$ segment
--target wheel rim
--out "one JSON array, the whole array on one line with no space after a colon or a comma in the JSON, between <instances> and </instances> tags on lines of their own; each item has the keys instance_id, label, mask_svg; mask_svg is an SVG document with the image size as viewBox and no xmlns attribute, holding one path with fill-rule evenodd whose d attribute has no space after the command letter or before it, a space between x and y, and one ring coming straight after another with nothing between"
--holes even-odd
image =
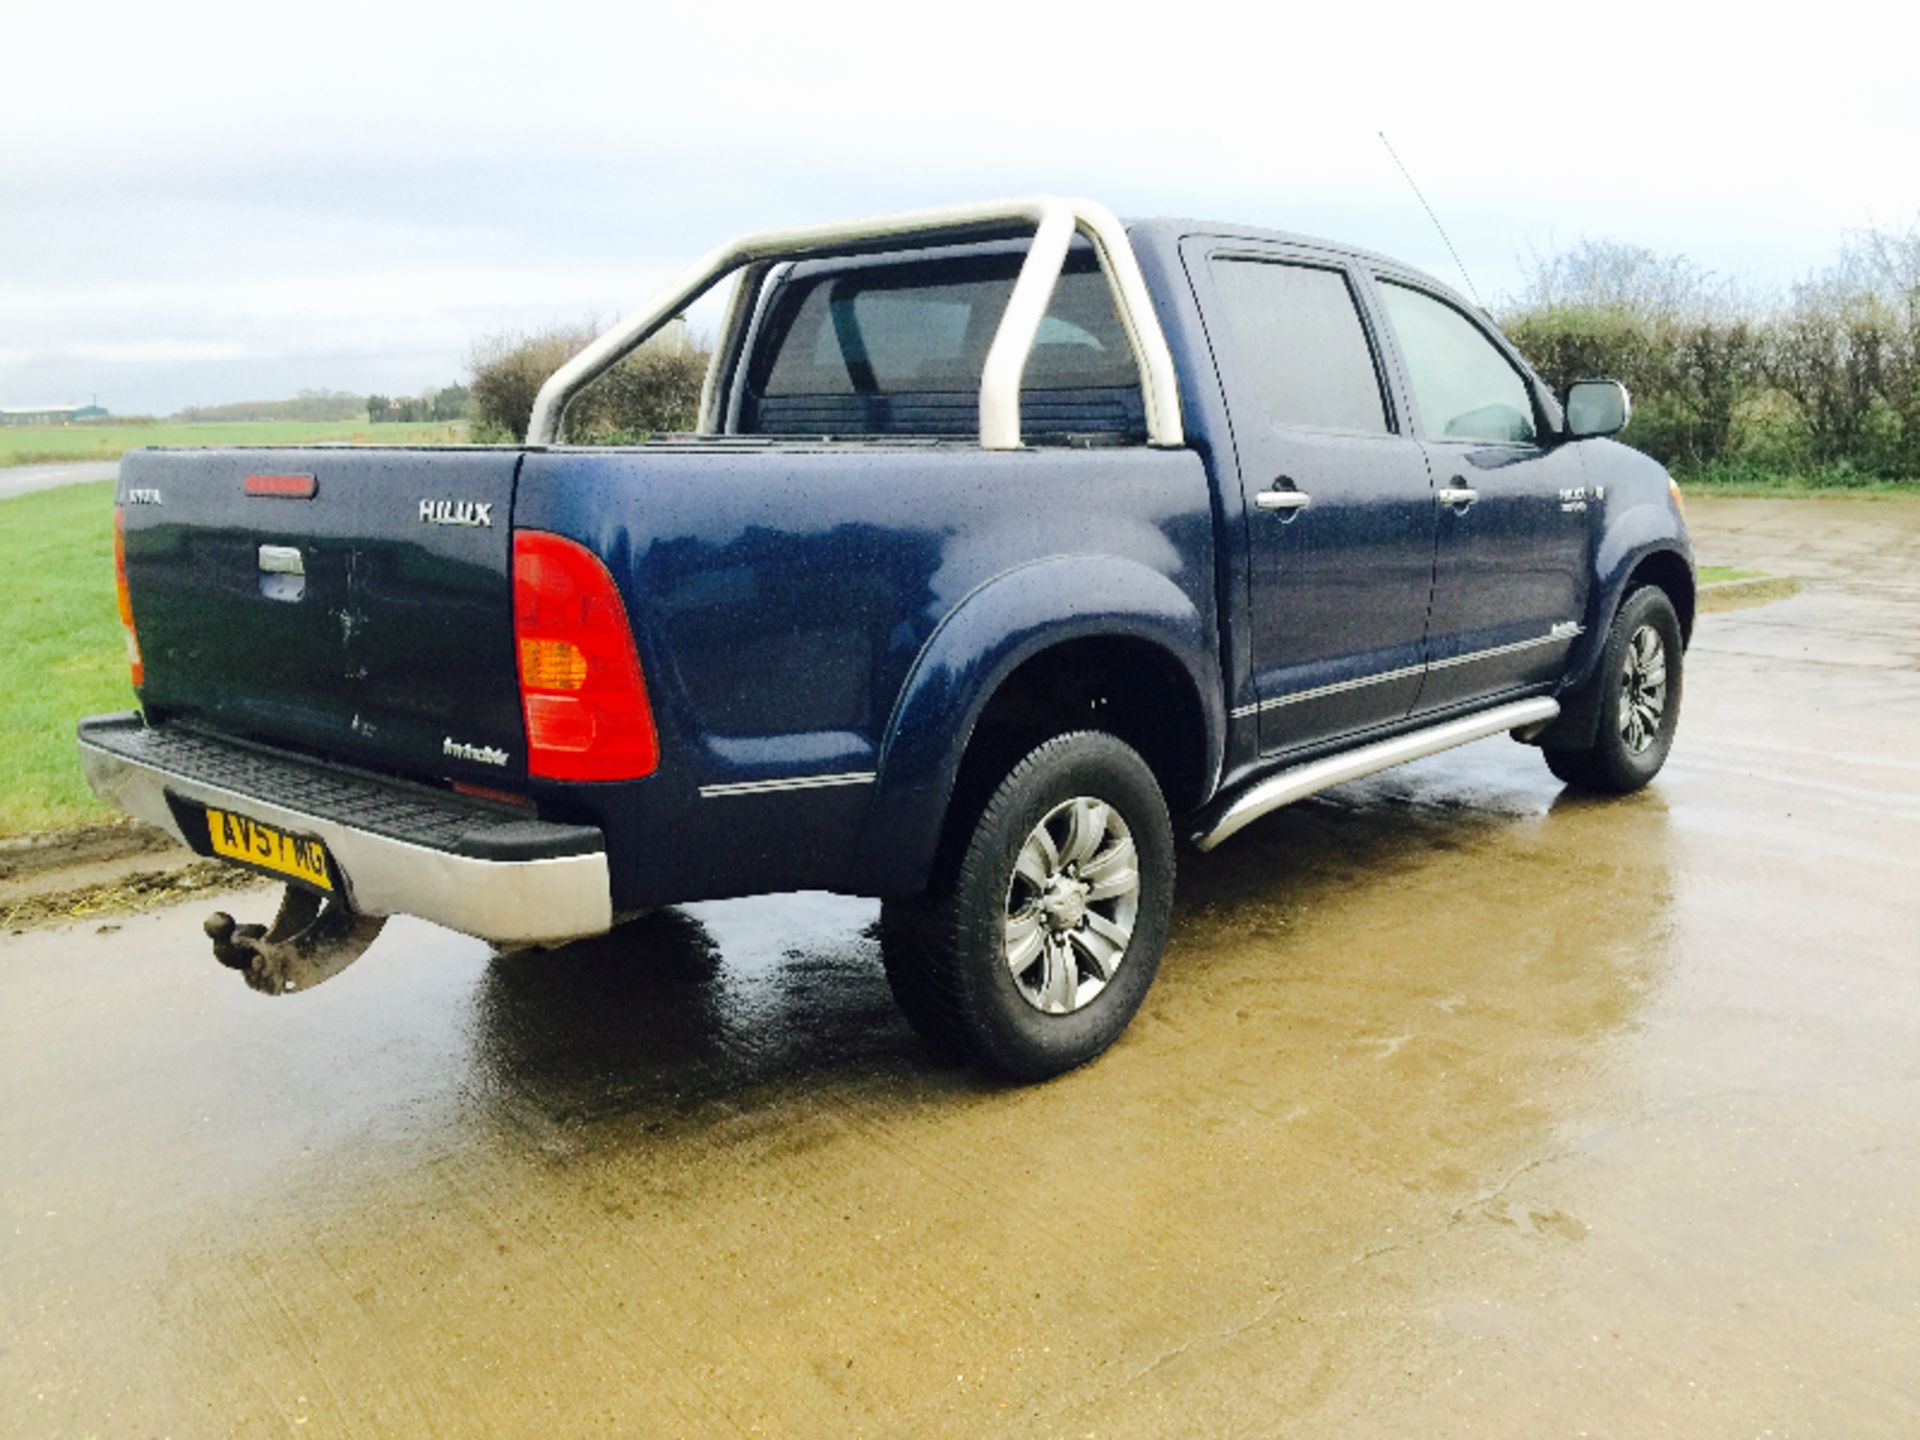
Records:
<instances>
[{"instance_id":1,"label":"wheel rim","mask_svg":"<svg viewBox=\"0 0 1920 1440\"><path fill-rule=\"evenodd\" d=\"M1084 795L1059 804L1039 822L1019 850L1006 898L1004 956L1017 988L1027 1003L1048 1014L1070 1014L1090 1004L1107 986L1125 958L1139 909L1140 881L1137 852L1128 826L1114 806Z\"/></svg>"},{"instance_id":2,"label":"wheel rim","mask_svg":"<svg viewBox=\"0 0 1920 1440\"><path fill-rule=\"evenodd\" d=\"M1642 625L1632 633L1623 661L1621 679L1620 734L1627 749L1635 755L1645 753L1658 738L1667 706L1667 661L1664 641L1657 629L1650 625Z\"/></svg>"}]
</instances>

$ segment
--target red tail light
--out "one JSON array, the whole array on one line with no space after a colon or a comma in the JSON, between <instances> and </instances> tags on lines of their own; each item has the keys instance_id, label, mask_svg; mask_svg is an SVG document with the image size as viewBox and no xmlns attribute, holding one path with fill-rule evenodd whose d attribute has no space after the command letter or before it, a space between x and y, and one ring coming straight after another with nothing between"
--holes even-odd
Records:
<instances>
[{"instance_id":1,"label":"red tail light","mask_svg":"<svg viewBox=\"0 0 1920 1440\"><path fill-rule=\"evenodd\" d=\"M527 737L529 774L552 779L598 781L631 779L649 775L658 765L658 743L644 680L624 606L610 573L593 553L576 542L549 533L523 530L515 534L513 579L516 649Z\"/></svg>"},{"instance_id":2,"label":"red tail light","mask_svg":"<svg viewBox=\"0 0 1920 1440\"><path fill-rule=\"evenodd\" d=\"M143 665L134 624L126 567L125 546L124 509L116 505L114 513L114 557L118 612L123 628L127 657L130 665L132 685L138 690L144 683Z\"/></svg>"}]
</instances>

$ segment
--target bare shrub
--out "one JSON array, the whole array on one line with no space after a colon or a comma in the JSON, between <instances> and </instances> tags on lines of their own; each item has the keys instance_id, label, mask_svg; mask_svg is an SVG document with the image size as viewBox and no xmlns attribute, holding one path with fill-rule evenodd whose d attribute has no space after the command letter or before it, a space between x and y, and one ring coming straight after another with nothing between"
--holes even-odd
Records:
<instances>
[{"instance_id":1,"label":"bare shrub","mask_svg":"<svg viewBox=\"0 0 1920 1440\"><path fill-rule=\"evenodd\" d=\"M579 443L633 443L659 431L691 430L697 422L698 401L710 352L679 334L649 343L620 362L575 399L565 419L567 439ZM524 440L538 390L559 367L578 353L598 334L598 325L557 326L533 335L504 333L485 338L475 346L470 360L472 402L478 438Z\"/></svg>"}]
</instances>

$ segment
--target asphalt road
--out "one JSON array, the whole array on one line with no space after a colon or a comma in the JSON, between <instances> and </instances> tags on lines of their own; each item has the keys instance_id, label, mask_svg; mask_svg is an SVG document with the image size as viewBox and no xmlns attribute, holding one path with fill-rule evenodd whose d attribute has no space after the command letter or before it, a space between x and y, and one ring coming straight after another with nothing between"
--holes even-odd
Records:
<instances>
[{"instance_id":1,"label":"asphalt road","mask_svg":"<svg viewBox=\"0 0 1920 1440\"><path fill-rule=\"evenodd\" d=\"M931 1063L890 1008L864 903L816 895L687 907L564 952L510 954L402 920L358 966L307 996L265 1000L207 958L200 906L0 939L0 1433L12 1435L1386 1435L1855 1436L1920 1434L1920 830L1920 504L1695 501L1704 558L1807 576L1799 597L1704 619L1691 656L1680 745L1655 788L1611 804L1564 796L1533 752L1499 739L1342 789L1267 819L1212 856L1186 858L1167 964L1132 1033L1101 1063L1046 1087L1006 1090Z\"/></svg>"},{"instance_id":2,"label":"asphalt road","mask_svg":"<svg viewBox=\"0 0 1920 1440\"><path fill-rule=\"evenodd\" d=\"M118 460L0 467L0 500L37 491L83 482L117 478Z\"/></svg>"}]
</instances>

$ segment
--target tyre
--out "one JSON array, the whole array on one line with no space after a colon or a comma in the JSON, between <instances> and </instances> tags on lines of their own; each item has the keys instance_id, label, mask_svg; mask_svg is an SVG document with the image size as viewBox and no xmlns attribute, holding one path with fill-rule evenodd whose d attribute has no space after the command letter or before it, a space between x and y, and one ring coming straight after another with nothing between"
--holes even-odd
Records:
<instances>
[{"instance_id":1,"label":"tyre","mask_svg":"<svg viewBox=\"0 0 1920 1440\"><path fill-rule=\"evenodd\" d=\"M1043 1080L1090 1061L1110 1046L1131 1021L1157 971L1167 932L1175 877L1174 841L1166 803L1151 769L1132 748L1105 732L1080 731L1049 739L1015 764L976 815L955 817L968 831L950 837L949 858L927 895L883 907L879 938L890 985L907 1020L937 1048L1017 1080Z\"/></svg>"},{"instance_id":2,"label":"tyre","mask_svg":"<svg viewBox=\"0 0 1920 1440\"><path fill-rule=\"evenodd\" d=\"M1625 794L1642 788L1660 771L1671 748L1678 722L1682 691L1683 647L1678 616L1664 591L1647 585L1630 593L1621 606L1608 633L1594 681L1602 687L1594 743L1581 749L1547 748L1542 752L1552 773L1570 787L1604 793Z\"/></svg>"},{"instance_id":3,"label":"tyre","mask_svg":"<svg viewBox=\"0 0 1920 1440\"><path fill-rule=\"evenodd\" d=\"M971 1053L955 1022L954 1012L934 983L924 962L924 945L933 906L930 896L915 899L883 901L876 932L889 986L897 1007L912 1028L942 1060L964 1062L971 1060Z\"/></svg>"}]
</instances>

